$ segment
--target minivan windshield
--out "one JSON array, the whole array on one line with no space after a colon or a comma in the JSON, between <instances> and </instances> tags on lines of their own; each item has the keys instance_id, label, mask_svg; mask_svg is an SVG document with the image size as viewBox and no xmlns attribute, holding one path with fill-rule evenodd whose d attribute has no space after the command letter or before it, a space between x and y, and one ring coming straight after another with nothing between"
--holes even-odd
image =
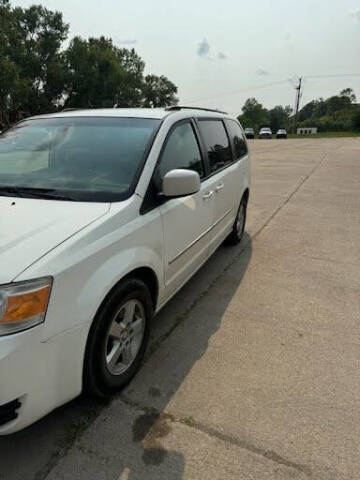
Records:
<instances>
[{"instance_id":1,"label":"minivan windshield","mask_svg":"<svg viewBox=\"0 0 360 480\"><path fill-rule=\"evenodd\" d=\"M60 200L107 202L123 200L132 193L145 160L146 155L160 123L158 119L89 117L54 117L45 119L35 119L24 121L0 135L0 195L46 198L52 198Z\"/></svg>"}]
</instances>

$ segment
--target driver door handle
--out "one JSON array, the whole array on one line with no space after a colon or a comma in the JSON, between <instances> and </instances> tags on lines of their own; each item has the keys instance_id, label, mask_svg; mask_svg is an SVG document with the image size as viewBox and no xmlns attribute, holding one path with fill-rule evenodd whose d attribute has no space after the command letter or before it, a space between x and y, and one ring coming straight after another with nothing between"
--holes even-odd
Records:
<instances>
[{"instance_id":1,"label":"driver door handle","mask_svg":"<svg viewBox=\"0 0 360 480\"><path fill-rule=\"evenodd\" d=\"M216 192L217 192L221 191L224 187L224 185L221 181L219 184L217 184L215 188Z\"/></svg>"},{"instance_id":2,"label":"driver door handle","mask_svg":"<svg viewBox=\"0 0 360 480\"><path fill-rule=\"evenodd\" d=\"M214 193L211 189L210 191L206 192L203 196L202 198L205 200L209 199L210 198L211 198Z\"/></svg>"}]
</instances>

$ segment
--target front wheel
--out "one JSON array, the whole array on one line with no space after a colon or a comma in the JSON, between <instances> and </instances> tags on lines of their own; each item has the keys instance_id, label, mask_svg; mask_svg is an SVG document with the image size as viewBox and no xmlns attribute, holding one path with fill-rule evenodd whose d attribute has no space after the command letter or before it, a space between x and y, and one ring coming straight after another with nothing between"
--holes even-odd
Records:
<instances>
[{"instance_id":1,"label":"front wheel","mask_svg":"<svg viewBox=\"0 0 360 480\"><path fill-rule=\"evenodd\" d=\"M235 245L241 242L244 232L246 221L247 207L247 203L245 198L243 198L240 204L235 221L233 227L232 231L227 238L227 243L230 244Z\"/></svg>"},{"instance_id":2,"label":"front wheel","mask_svg":"<svg viewBox=\"0 0 360 480\"><path fill-rule=\"evenodd\" d=\"M106 299L97 314L91 327L86 349L84 368L84 388L85 392L98 396L110 395L118 391L128 383L138 370L145 352L149 335L149 323L153 314L153 307L150 293L145 283L137 279L126 279L113 290Z\"/></svg>"}]
</instances>

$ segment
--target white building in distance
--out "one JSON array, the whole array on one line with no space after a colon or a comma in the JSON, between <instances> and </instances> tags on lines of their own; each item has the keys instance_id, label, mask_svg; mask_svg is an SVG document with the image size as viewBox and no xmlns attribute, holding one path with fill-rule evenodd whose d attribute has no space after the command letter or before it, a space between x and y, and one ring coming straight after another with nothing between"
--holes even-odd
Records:
<instances>
[{"instance_id":1,"label":"white building in distance","mask_svg":"<svg viewBox=\"0 0 360 480\"><path fill-rule=\"evenodd\" d=\"M312 134L316 134L318 129L316 128L318 127L299 127L301 128L297 128L297 135Z\"/></svg>"}]
</instances>

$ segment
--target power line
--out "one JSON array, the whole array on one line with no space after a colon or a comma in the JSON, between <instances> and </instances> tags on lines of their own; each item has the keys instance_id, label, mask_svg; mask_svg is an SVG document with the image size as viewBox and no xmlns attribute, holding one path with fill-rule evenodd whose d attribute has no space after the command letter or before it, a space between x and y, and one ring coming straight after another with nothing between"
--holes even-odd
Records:
<instances>
[{"instance_id":1,"label":"power line","mask_svg":"<svg viewBox=\"0 0 360 480\"><path fill-rule=\"evenodd\" d=\"M208 97L199 98L195 100L190 100L183 103L194 103L202 101L211 100L225 97L248 91L258 90L261 89L266 88L277 85L283 84L288 82L287 78L286 80L283 80L266 84L261 85L254 87L247 87L240 89L239 89L226 93L219 94L214 96Z\"/></svg>"},{"instance_id":2,"label":"power line","mask_svg":"<svg viewBox=\"0 0 360 480\"><path fill-rule=\"evenodd\" d=\"M230 96L249 91L250 92L274 86L281 85L286 83L291 82L291 79L285 79L280 81L264 84L253 87L249 86L226 93L218 94L206 97L198 98L194 100L190 100L182 102L188 104L201 102L204 101L209 101ZM321 78L329 78L360 77L360 73L345 73L341 74L324 74L308 75L304 75L301 77L302 79ZM301 95L300 94L299 101L300 102Z\"/></svg>"},{"instance_id":3,"label":"power line","mask_svg":"<svg viewBox=\"0 0 360 480\"><path fill-rule=\"evenodd\" d=\"M310 75L304 75L303 78L332 78L351 77L355 77L359 76L360 78L360 73L345 73L343 74L328 74Z\"/></svg>"}]
</instances>

